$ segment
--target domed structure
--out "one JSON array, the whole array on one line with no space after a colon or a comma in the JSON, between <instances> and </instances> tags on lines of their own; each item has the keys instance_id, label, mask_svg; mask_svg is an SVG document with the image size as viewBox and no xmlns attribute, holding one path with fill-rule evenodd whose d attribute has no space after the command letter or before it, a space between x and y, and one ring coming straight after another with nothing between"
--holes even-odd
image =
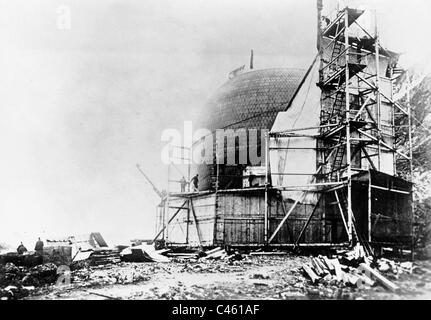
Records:
<instances>
[{"instance_id":1,"label":"domed structure","mask_svg":"<svg viewBox=\"0 0 431 320\"><path fill-rule=\"evenodd\" d=\"M278 113L286 110L306 71L300 69L280 68L274 68L247 72L239 75L228 81L218 89L205 106L200 123L200 127L208 129L213 132L218 129L258 129L258 140L257 153L261 154L259 130L271 129ZM219 165L219 189L242 188L242 171L248 165L237 165L233 166ZM206 190L214 188L217 165L200 165L198 169L200 180L200 190Z\"/></svg>"}]
</instances>

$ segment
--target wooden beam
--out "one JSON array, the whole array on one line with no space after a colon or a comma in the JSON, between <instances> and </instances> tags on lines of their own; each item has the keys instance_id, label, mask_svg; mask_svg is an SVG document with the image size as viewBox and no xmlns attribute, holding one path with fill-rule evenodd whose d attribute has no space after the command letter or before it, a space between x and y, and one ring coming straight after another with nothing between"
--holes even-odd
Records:
<instances>
[{"instance_id":1,"label":"wooden beam","mask_svg":"<svg viewBox=\"0 0 431 320\"><path fill-rule=\"evenodd\" d=\"M190 202L191 201L187 200L187 214L186 231L186 243L189 244L189 231L190 215Z\"/></svg>"},{"instance_id":2,"label":"wooden beam","mask_svg":"<svg viewBox=\"0 0 431 320\"><path fill-rule=\"evenodd\" d=\"M359 129L358 128L358 132L359 132L364 135L368 137L373 140L389 149L391 151L395 152L400 155L406 159L410 161L410 158L392 147L391 147L387 144L385 142L381 141L380 140L365 132Z\"/></svg>"},{"instance_id":3,"label":"wooden beam","mask_svg":"<svg viewBox=\"0 0 431 320\"><path fill-rule=\"evenodd\" d=\"M307 192L308 191L304 191L302 194L295 202L289 210L287 214L285 215L283 219L277 227L273 234L271 236L268 241L268 243L272 242L272 241L280 230L281 228L288 218L298 204L300 202L303 200Z\"/></svg>"},{"instance_id":4,"label":"wooden beam","mask_svg":"<svg viewBox=\"0 0 431 320\"><path fill-rule=\"evenodd\" d=\"M371 100L371 96L368 96L366 100L363 104L358 111L356 115L353 119L352 121L356 121L359 117L362 112L366 107L367 106L369 101Z\"/></svg>"},{"instance_id":5,"label":"wooden beam","mask_svg":"<svg viewBox=\"0 0 431 320\"><path fill-rule=\"evenodd\" d=\"M175 212L173 216L169 219L168 224L173 221L173 220L182 209L187 202L186 200L181 207ZM155 237L153 240L154 241L156 241L159 236L163 233L166 228L166 226L164 226Z\"/></svg>"},{"instance_id":6,"label":"wooden beam","mask_svg":"<svg viewBox=\"0 0 431 320\"><path fill-rule=\"evenodd\" d=\"M373 170L377 171L377 170L372 160L371 159L371 158L366 149L367 148L362 147L362 149L370 165L372 166Z\"/></svg>"},{"instance_id":7,"label":"wooden beam","mask_svg":"<svg viewBox=\"0 0 431 320\"><path fill-rule=\"evenodd\" d=\"M371 183L372 185L371 178L371 174L369 171L368 176L369 174L368 185L368 196L367 194L368 200L367 198L368 206L367 219L368 219L367 223L368 233L368 242L371 242L372 240L372 229L371 225L372 221L371 222L372 204L372 192Z\"/></svg>"},{"instance_id":8,"label":"wooden beam","mask_svg":"<svg viewBox=\"0 0 431 320\"><path fill-rule=\"evenodd\" d=\"M371 184L371 188L376 189L383 190L385 191L397 193L410 195L411 193L412 192L405 191L383 187L372 185Z\"/></svg>"},{"instance_id":9,"label":"wooden beam","mask_svg":"<svg viewBox=\"0 0 431 320\"><path fill-rule=\"evenodd\" d=\"M298 244L303 235L303 234L307 228L312 218L313 217L319 202L320 202L320 197L318 201L318 202L314 208L312 212L306 222L304 226L301 230L300 233L295 242L295 246L296 248Z\"/></svg>"},{"instance_id":10,"label":"wooden beam","mask_svg":"<svg viewBox=\"0 0 431 320\"><path fill-rule=\"evenodd\" d=\"M281 228L295 208L299 202L303 200L308 191L309 190L305 190L301 196L302 197L299 197L289 211L285 216L276 229L268 241L268 244L272 241ZM315 174L317 175L321 170L323 167L324 166L320 166L317 170ZM315 176L313 176L310 182L314 180L315 178ZM314 214L314 211L317 206L317 204L313 211Z\"/></svg>"},{"instance_id":11,"label":"wooden beam","mask_svg":"<svg viewBox=\"0 0 431 320\"><path fill-rule=\"evenodd\" d=\"M306 265L308 264L303 264L302 266L304 270L310 278L313 284L320 279L313 271L310 266Z\"/></svg>"},{"instance_id":12,"label":"wooden beam","mask_svg":"<svg viewBox=\"0 0 431 320\"><path fill-rule=\"evenodd\" d=\"M294 240L293 239L293 234L290 228L289 229L289 224L286 223L286 225L289 235L290 239ZM286 215L287 213L284 202L282 201L281 200L282 209L284 214Z\"/></svg>"},{"instance_id":13,"label":"wooden beam","mask_svg":"<svg viewBox=\"0 0 431 320\"><path fill-rule=\"evenodd\" d=\"M360 268L370 275L375 278L378 282L391 291L396 292L400 291L400 287L395 284L387 279L377 271L364 263L360 263Z\"/></svg>"},{"instance_id":14,"label":"wooden beam","mask_svg":"<svg viewBox=\"0 0 431 320\"><path fill-rule=\"evenodd\" d=\"M329 260L333 267L334 267L336 276L338 281L342 281L343 279L343 273L341 269L340 263L339 262L337 258Z\"/></svg>"},{"instance_id":15,"label":"wooden beam","mask_svg":"<svg viewBox=\"0 0 431 320\"><path fill-rule=\"evenodd\" d=\"M336 190L334 191L336 199L340 213L343 223L344 226L347 233L347 235L349 231L347 225L342 208L340 201L340 199L338 195L338 193Z\"/></svg>"},{"instance_id":16,"label":"wooden beam","mask_svg":"<svg viewBox=\"0 0 431 320\"><path fill-rule=\"evenodd\" d=\"M201 247L203 242L202 239L201 230L200 230L197 218L195 212L192 200L190 197L190 204L191 208L195 223L198 237L200 245Z\"/></svg>"},{"instance_id":17,"label":"wooden beam","mask_svg":"<svg viewBox=\"0 0 431 320\"><path fill-rule=\"evenodd\" d=\"M268 241L268 233L269 225L268 221L269 213L269 203L268 205L269 197L268 191L269 183L269 159L270 153L269 149L270 137L269 133L265 133L265 193L264 198L265 196L264 211L264 244L268 244L271 240Z\"/></svg>"}]
</instances>

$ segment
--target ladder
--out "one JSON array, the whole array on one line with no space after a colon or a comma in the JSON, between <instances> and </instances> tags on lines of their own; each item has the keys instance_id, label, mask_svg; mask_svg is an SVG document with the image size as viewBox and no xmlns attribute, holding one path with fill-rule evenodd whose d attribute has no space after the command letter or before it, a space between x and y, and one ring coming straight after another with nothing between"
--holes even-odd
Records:
<instances>
[{"instance_id":1,"label":"ladder","mask_svg":"<svg viewBox=\"0 0 431 320\"><path fill-rule=\"evenodd\" d=\"M333 61L330 67L329 68L331 73L337 71L340 66L338 62L339 59L341 58L340 55L344 48L344 44L338 41L335 41L331 56L331 60L329 61Z\"/></svg>"},{"instance_id":2,"label":"ladder","mask_svg":"<svg viewBox=\"0 0 431 320\"><path fill-rule=\"evenodd\" d=\"M341 168L345 153L345 150L344 145L339 145L341 146L338 146L334 156L334 160L332 166L331 181L336 180L338 180L338 177L336 176L339 171L340 167Z\"/></svg>"},{"instance_id":3,"label":"ladder","mask_svg":"<svg viewBox=\"0 0 431 320\"><path fill-rule=\"evenodd\" d=\"M341 91L338 91L336 94L334 101L329 119L329 121L331 121L335 120L334 124L335 123L339 123L344 117L342 114L345 98L345 93ZM334 117L341 117L341 119L337 119Z\"/></svg>"}]
</instances>

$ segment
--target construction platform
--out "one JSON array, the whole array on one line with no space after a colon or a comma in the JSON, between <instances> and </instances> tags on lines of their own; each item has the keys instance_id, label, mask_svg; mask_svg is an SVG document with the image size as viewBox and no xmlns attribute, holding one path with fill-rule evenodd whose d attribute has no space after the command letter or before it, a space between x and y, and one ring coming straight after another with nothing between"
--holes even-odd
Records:
<instances>
[{"instance_id":1,"label":"construction platform","mask_svg":"<svg viewBox=\"0 0 431 320\"><path fill-rule=\"evenodd\" d=\"M340 247L349 245L347 234L347 213L343 211L347 186L342 180L338 186L322 188L315 187L308 192L316 194L318 200L316 204L309 204L283 199L280 190L269 188L267 223L269 229L265 231L265 187L230 190L221 190L217 192L170 193L168 202L164 204L158 214L159 226L158 239L164 239L167 246L207 247L221 246L244 247L263 247L267 246L280 247ZM354 234L357 240L375 248L383 246L409 247L411 243L411 183L377 171L367 171L353 175L352 180ZM168 206L169 218L163 215Z\"/></svg>"}]
</instances>

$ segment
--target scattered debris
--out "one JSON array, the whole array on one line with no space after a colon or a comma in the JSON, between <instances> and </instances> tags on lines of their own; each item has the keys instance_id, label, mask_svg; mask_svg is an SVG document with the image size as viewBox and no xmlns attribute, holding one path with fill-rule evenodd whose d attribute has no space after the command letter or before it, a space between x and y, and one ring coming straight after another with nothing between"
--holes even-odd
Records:
<instances>
[{"instance_id":1,"label":"scattered debris","mask_svg":"<svg viewBox=\"0 0 431 320\"><path fill-rule=\"evenodd\" d=\"M214 249L206 251L205 254L207 255L203 258L206 259L223 259L228 256L228 253L223 248L219 247Z\"/></svg>"},{"instance_id":2,"label":"scattered debris","mask_svg":"<svg viewBox=\"0 0 431 320\"><path fill-rule=\"evenodd\" d=\"M141 245L124 249L120 254L121 258L121 261L130 262L168 262L171 260L156 251L153 246L142 244Z\"/></svg>"},{"instance_id":3,"label":"scattered debris","mask_svg":"<svg viewBox=\"0 0 431 320\"><path fill-rule=\"evenodd\" d=\"M110 296L105 294L103 294L96 292L87 290L86 292L90 294L106 298L112 300L121 300L121 298L117 297Z\"/></svg>"},{"instance_id":4,"label":"scattered debris","mask_svg":"<svg viewBox=\"0 0 431 320\"><path fill-rule=\"evenodd\" d=\"M250 255L255 256L270 256L275 255L282 256L290 254L288 252L280 251L254 251L256 252L251 252Z\"/></svg>"},{"instance_id":5,"label":"scattered debris","mask_svg":"<svg viewBox=\"0 0 431 320\"><path fill-rule=\"evenodd\" d=\"M29 267L7 263L0 265L0 299L20 299L32 296L52 294L52 298L67 297L79 291L85 299L95 295L107 299L125 299L124 290L119 292L102 290L103 286L117 287L123 285L133 284L132 288L151 283L157 286L159 279L190 279L198 278L211 284L206 285L201 282L191 285L189 281L176 285L172 284L153 292L149 284L145 293L136 293L135 298L143 296L163 299L237 298L267 297L273 299L366 299L373 295L396 295L431 290L431 264L394 261L386 258L372 260L359 248L348 250L330 252L326 255L304 256L279 251L269 252L262 251L249 253L236 251L220 247L204 251L200 250L194 251L183 248L155 250L153 246L142 244L133 247L101 248L79 251L73 258L70 268L71 281L68 286L53 286L58 277L56 264L50 263ZM234 283L224 287L219 283L229 279ZM211 282L209 275L217 275L217 282ZM407 287L402 281L410 281Z\"/></svg>"},{"instance_id":6,"label":"scattered debris","mask_svg":"<svg viewBox=\"0 0 431 320\"><path fill-rule=\"evenodd\" d=\"M364 286L373 286L377 283L389 290L397 293L401 289L395 284L380 273L386 273L390 271L394 274L407 273L411 274L413 271L413 264L409 262L398 263L384 258L377 260L377 270L371 267L371 263L372 259L366 256L365 252L362 247L358 245L352 251L343 251L339 252L341 255L330 258L321 256L315 257L311 257L309 263L303 264L302 268L307 276L313 284L320 282L324 282L329 283L335 281L338 285L351 286L361 288ZM340 263L340 261L346 262L348 265Z\"/></svg>"},{"instance_id":7,"label":"scattered debris","mask_svg":"<svg viewBox=\"0 0 431 320\"><path fill-rule=\"evenodd\" d=\"M74 262L78 262L81 261L86 260L90 257L93 252L93 250L89 250L87 251L79 251L75 256L72 261Z\"/></svg>"},{"instance_id":8,"label":"scattered debris","mask_svg":"<svg viewBox=\"0 0 431 320\"><path fill-rule=\"evenodd\" d=\"M89 257L90 263L91 261L91 265L95 265L112 264L118 263L121 261L120 252L112 250L113 249L95 249Z\"/></svg>"},{"instance_id":9,"label":"scattered debris","mask_svg":"<svg viewBox=\"0 0 431 320\"><path fill-rule=\"evenodd\" d=\"M365 264L361 264L360 266L362 267L364 271L369 273L371 275L381 284L388 289L394 292L396 292L400 290L399 286L396 285L387 279L379 273L379 272Z\"/></svg>"},{"instance_id":10,"label":"scattered debris","mask_svg":"<svg viewBox=\"0 0 431 320\"><path fill-rule=\"evenodd\" d=\"M19 299L25 297L33 291L35 287L40 287L45 285L49 285L55 282L57 278L57 266L51 263L39 265L32 268L29 268L21 266L17 266L9 262L4 265L0 265L0 298L4 300L15 299Z\"/></svg>"},{"instance_id":11,"label":"scattered debris","mask_svg":"<svg viewBox=\"0 0 431 320\"><path fill-rule=\"evenodd\" d=\"M302 264L304 265L302 266L304 270L310 278L312 282L312 283L316 283L320 278L315 274L310 266L306 264Z\"/></svg>"}]
</instances>

